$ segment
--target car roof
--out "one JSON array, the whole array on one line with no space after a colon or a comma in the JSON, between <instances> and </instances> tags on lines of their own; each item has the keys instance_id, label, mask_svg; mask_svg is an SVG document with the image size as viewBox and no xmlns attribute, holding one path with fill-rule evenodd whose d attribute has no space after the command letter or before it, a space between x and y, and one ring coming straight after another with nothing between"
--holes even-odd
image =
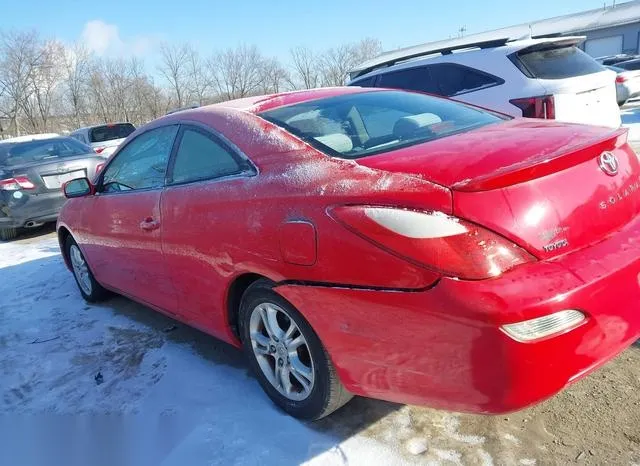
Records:
<instances>
[{"instance_id":1,"label":"car roof","mask_svg":"<svg viewBox=\"0 0 640 466\"><path fill-rule=\"evenodd\" d=\"M382 54L375 58L362 63L349 71L349 78L353 80L378 69L387 69L411 60L428 59L442 56L453 57L457 54L461 54L469 52L475 52L487 49L497 50L507 55L529 47L542 44L575 45L585 40L585 36L566 36L553 38L529 38L513 40L508 38L500 38L478 42L463 38L433 42L417 46L400 49Z\"/></svg>"}]
</instances>

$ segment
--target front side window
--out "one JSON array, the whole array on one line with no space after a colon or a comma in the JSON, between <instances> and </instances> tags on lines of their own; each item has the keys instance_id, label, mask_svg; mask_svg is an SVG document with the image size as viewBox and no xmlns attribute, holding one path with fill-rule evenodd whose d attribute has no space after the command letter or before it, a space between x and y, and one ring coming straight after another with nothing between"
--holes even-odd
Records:
<instances>
[{"instance_id":1,"label":"front side window","mask_svg":"<svg viewBox=\"0 0 640 466\"><path fill-rule=\"evenodd\" d=\"M175 158L171 177L173 183L184 183L230 175L241 171L240 165L236 159L223 145L201 130L194 128L186 128L183 132Z\"/></svg>"},{"instance_id":2,"label":"front side window","mask_svg":"<svg viewBox=\"0 0 640 466\"><path fill-rule=\"evenodd\" d=\"M139 135L125 146L109 164L104 171L104 175L101 184L103 192L114 192L163 187L164 183L167 167L174 140L178 130L178 125L172 125L151 130Z\"/></svg>"},{"instance_id":3,"label":"front side window","mask_svg":"<svg viewBox=\"0 0 640 466\"><path fill-rule=\"evenodd\" d=\"M472 130L490 124L499 122L506 118L460 103L423 94L392 90L383 90L344 95L296 104L264 112L259 116L278 125L329 155L354 159L414 145Z\"/></svg>"}]
</instances>

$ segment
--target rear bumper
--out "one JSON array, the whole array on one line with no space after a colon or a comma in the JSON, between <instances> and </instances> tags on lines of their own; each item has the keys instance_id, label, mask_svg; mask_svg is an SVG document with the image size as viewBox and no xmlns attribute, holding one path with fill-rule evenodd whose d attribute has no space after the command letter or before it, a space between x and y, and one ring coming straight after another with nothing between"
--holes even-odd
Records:
<instances>
[{"instance_id":1,"label":"rear bumper","mask_svg":"<svg viewBox=\"0 0 640 466\"><path fill-rule=\"evenodd\" d=\"M598 244L555 260L522 266L496 279L473 282L445 279L426 292L395 292L326 287L282 286L276 289L305 315L324 343L347 389L356 394L398 402L424 405L451 410L484 413L502 413L520 409L551 396L621 352L640 337L640 219L625 230ZM565 309L579 309L587 315L587 322L573 330L532 343L519 343L499 330L500 325L534 318Z\"/></svg>"},{"instance_id":2,"label":"rear bumper","mask_svg":"<svg viewBox=\"0 0 640 466\"><path fill-rule=\"evenodd\" d=\"M24 226L31 221L38 223L42 223L55 221L66 199L61 191L38 194L32 194L27 191L0 191L0 228L19 228Z\"/></svg>"}]
</instances>

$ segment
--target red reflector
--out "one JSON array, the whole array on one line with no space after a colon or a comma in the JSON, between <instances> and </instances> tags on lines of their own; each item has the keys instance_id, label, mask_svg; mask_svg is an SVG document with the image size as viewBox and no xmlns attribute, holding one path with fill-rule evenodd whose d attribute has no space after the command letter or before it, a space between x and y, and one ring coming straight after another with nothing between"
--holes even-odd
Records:
<instances>
[{"instance_id":1,"label":"red reflector","mask_svg":"<svg viewBox=\"0 0 640 466\"><path fill-rule=\"evenodd\" d=\"M27 190L35 188L35 185L25 176L16 176L16 177L0 180L0 190L12 191L16 191L21 189L25 189Z\"/></svg>"},{"instance_id":2,"label":"red reflector","mask_svg":"<svg viewBox=\"0 0 640 466\"><path fill-rule=\"evenodd\" d=\"M515 99L510 100L511 103L522 110L522 117L546 119L555 119L555 103L553 95L549 95L547 96L543 96Z\"/></svg>"},{"instance_id":3,"label":"red reflector","mask_svg":"<svg viewBox=\"0 0 640 466\"><path fill-rule=\"evenodd\" d=\"M621 75L617 75L616 78L616 83L623 83L627 81L627 78L625 76Z\"/></svg>"},{"instance_id":4,"label":"red reflector","mask_svg":"<svg viewBox=\"0 0 640 466\"><path fill-rule=\"evenodd\" d=\"M332 209L331 215L351 231L390 253L416 264L448 276L472 280L494 277L518 265L536 260L529 253L501 236L475 224L438 212L416 211L398 208L370 206L344 206Z\"/></svg>"},{"instance_id":5,"label":"red reflector","mask_svg":"<svg viewBox=\"0 0 640 466\"><path fill-rule=\"evenodd\" d=\"M94 148L94 151L99 154L103 152L105 148L106 147L96 147L98 148Z\"/></svg>"}]
</instances>

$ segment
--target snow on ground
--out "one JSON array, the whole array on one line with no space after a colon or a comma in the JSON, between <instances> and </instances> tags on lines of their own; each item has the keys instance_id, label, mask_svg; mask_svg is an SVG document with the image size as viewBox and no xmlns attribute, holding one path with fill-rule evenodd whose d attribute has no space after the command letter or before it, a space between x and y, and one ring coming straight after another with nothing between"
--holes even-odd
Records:
<instances>
[{"instance_id":1,"label":"snow on ground","mask_svg":"<svg viewBox=\"0 0 640 466\"><path fill-rule=\"evenodd\" d=\"M279 412L263 394L257 383L248 373L242 355L237 350L126 299L116 297L101 305L88 305L81 298L71 274L63 264L56 239L49 235L31 242L0 243L0 413L4 415L55 415L52 419L85 419L90 427L83 423L66 426L71 432L63 437L70 449L63 453L58 442L51 443L49 452L44 441L35 450L18 435L10 443L11 429L4 437L5 446L0 443L3 456L15 460L1 464L52 464L45 460L53 455L68 455L55 464L165 465L256 464L409 464L417 461L410 453L398 451L392 444L382 444L370 436L358 435L361 425L332 427L325 423L306 425ZM350 419L363 419L370 424L398 409L398 405L366 400L355 400ZM92 428L101 432L101 436L91 435ZM455 451L444 454L461 455Z\"/></svg>"}]
</instances>

